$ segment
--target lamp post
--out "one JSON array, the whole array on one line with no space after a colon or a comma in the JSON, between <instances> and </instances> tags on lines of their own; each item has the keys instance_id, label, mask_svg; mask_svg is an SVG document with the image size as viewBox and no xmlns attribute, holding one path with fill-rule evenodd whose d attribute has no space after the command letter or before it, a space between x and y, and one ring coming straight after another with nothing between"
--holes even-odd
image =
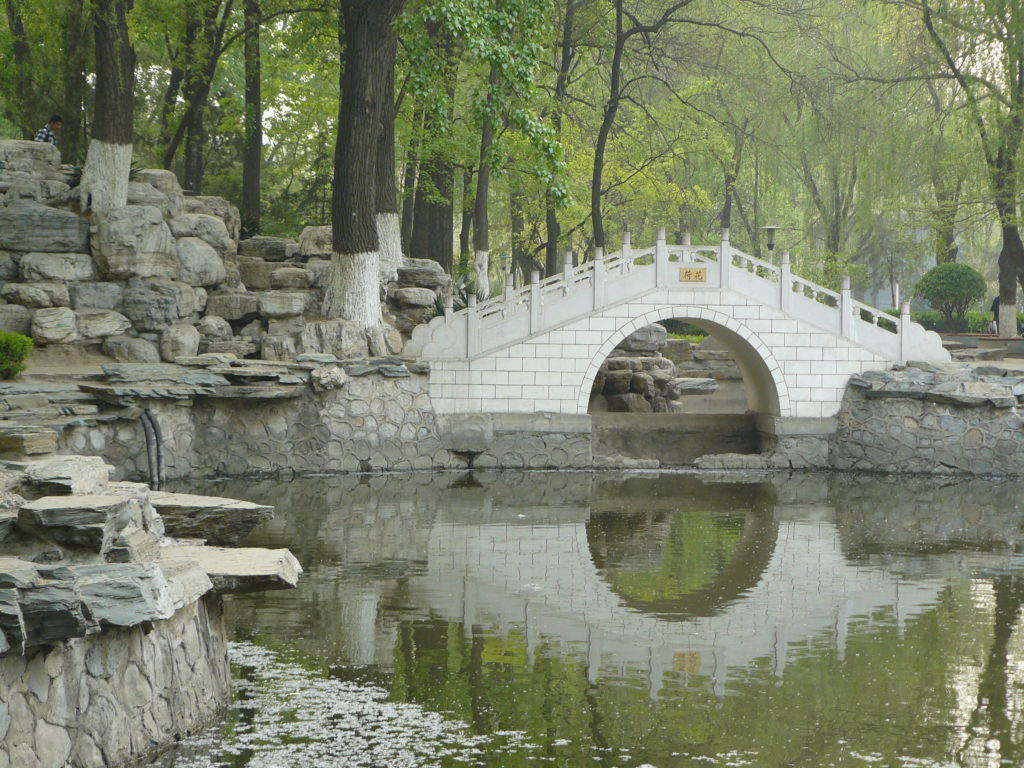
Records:
<instances>
[{"instance_id":1,"label":"lamp post","mask_svg":"<svg viewBox=\"0 0 1024 768\"><path fill-rule=\"evenodd\" d=\"M774 250L775 244L775 233L782 228L774 225L770 225L759 228L766 233L767 241L766 246L769 254Z\"/></svg>"}]
</instances>

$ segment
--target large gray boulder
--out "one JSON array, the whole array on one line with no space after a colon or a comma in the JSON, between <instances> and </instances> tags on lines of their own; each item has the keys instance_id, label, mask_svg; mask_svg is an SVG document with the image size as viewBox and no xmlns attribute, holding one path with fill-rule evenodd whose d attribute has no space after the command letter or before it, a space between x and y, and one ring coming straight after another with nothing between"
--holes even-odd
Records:
<instances>
[{"instance_id":1,"label":"large gray boulder","mask_svg":"<svg viewBox=\"0 0 1024 768\"><path fill-rule=\"evenodd\" d=\"M165 194L148 183L136 181L130 181L128 187L127 204L131 206L151 206L160 210L163 216L168 217L175 215L181 206L179 201L172 202Z\"/></svg>"},{"instance_id":2,"label":"large gray boulder","mask_svg":"<svg viewBox=\"0 0 1024 768\"><path fill-rule=\"evenodd\" d=\"M75 341L78 337L77 323L74 311L66 307L37 309L32 318L31 329L31 335L34 341L41 344L64 343Z\"/></svg>"},{"instance_id":3,"label":"large gray boulder","mask_svg":"<svg viewBox=\"0 0 1024 768\"><path fill-rule=\"evenodd\" d=\"M96 494L92 495L48 496L25 503L19 510L18 526L21 530L62 545L84 548L101 554L108 550L118 532L126 526L132 517L129 499L116 495Z\"/></svg>"},{"instance_id":4,"label":"large gray boulder","mask_svg":"<svg viewBox=\"0 0 1024 768\"><path fill-rule=\"evenodd\" d=\"M421 308L424 307L434 307L436 302L437 296L433 290L427 288L417 287L408 287L393 289L389 294L389 298L400 306Z\"/></svg>"},{"instance_id":5,"label":"large gray boulder","mask_svg":"<svg viewBox=\"0 0 1024 768\"><path fill-rule=\"evenodd\" d=\"M331 226L306 226L300 234L298 242L298 254L305 260L312 258L331 258L333 247L332 230Z\"/></svg>"},{"instance_id":6,"label":"large gray boulder","mask_svg":"<svg viewBox=\"0 0 1024 768\"><path fill-rule=\"evenodd\" d=\"M178 302L174 296L160 293L140 284L127 287L124 292L121 308L122 313L129 318L137 331L160 332L179 319Z\"/></svg>"},{"instance_id":7,"label":"large gray boulder","mask_svg":"<svg viewBox=\"0 0 1024 768\"><path fill-rule=\"evenodd\" d=\"M32 310L20 305L12 304L0 305L0 331L25 335L31 335L31 330Z\"/></svg>"},{"instance_id":8,"label":"large gray boulder","mask_svg":"<svg viewBox=\"0 0 1024 768\"><path fill-rule=\"evenodd\" d=\"M281 265L276 262L268 262L256 257L238 256L238 268L241 281L249 290L269 290L272 286L272 276L275 271L282 269Z\"/></svg>"},{"instance_id":9,"label":"large gray boulder","mask_svg":"<svg viewBox=\"0 0 1024 768\"><path fill-rule=\"evenodd\" d=\"M229 235L225 224L222 219L208 214L186 213L170 220L169 226L175 238L181 238L192 237L201 239L217 251L222 256L236 251L236 243Z\"/></svg>"},{"instance_id":10,"label":"large gray boulder","mask_svg":"<svg viewBox=\"0 0 1024 768\"><path fill-rule=\"evenodd\" d=\"M293 256L298 251L298 245L294 240L283 238L264 236L257 236L240 241L238 247L240 255L272 262L279 262L284 261Z\"/></svg>"},{"instance_id":11,"label":"large gray boulder","mask_svg":"<svg viewBox=\"0 0 1024 768\"><path fill-rule=\"evenodd\" d=\"M71 302L68 288L65 284L57 282L37 282L33 283L7 283L0 291L0 297L12 304L17 304L28 307L68 307Z\"/></svg>"},{"instance_id":12,"label":"large gray boulder","mask_svg":"<svg viewBox=\"0 0 1024 768\"><path fill-rule=\"evenodd\" d=\"M31 173L35 173L48 178L61 178L60 171L61 158L58 148L50 143L21 140L0 140L0 170Z\"/></svg>"},{"instance_id":13,"label":"large gray boulder","mask_svg":"<svg viewBox=\"0 0 1024 768\"><path fill-rule=\"evenodd\" d=\"M89 225L85 219L70 211L53 208L31 201L17 200L0 207L0 249L24 252L65 252L82 253L89 251Z\"/></svg>"},{"instance_id":14,"label":"large gray boulder","mask_svg":"<svg viewBox=\"0 0 1024 768\"><path fill-rule=\"evenodd\" d=\"M26 281L91 281L97 279L97 273L95 265L89 254L71 253L29 253L22 257L20 267L22 279Z\"/></svg>"},{"instance_id":15,"label":"large gray boulder","mask_svg":"<svg viewBox=\"0 0 1024 768\"><path fill-rule=\"evenodd\" d=\"M107 488L112 467L99 457L73 456L52 456L23 462L7 462L6 466L9 470L21 472L21 494L29 498L48 495L97 494Z\"/></svg>"},{"instance_id":16,"label":"large gray boulder","mask_svg":"<svg viewBox=\"0 0 1024 768\"><path fill-rule=\"evenodd\" d=\"M75 310L78 332L83 339L92 339L120 335L131 329L131 322L127 317L113 310L97 309Z\"/></svg>"},{"instance_id":17,"label":"large gray boulder","mask_svg":"<svg viewBox=\"0 0 1024 768\"><path fill-rule=\"evenodd\" d=\"M427 259L417 259L405 258L398 269L398 282L400 287L421 287L435 289L442 289L450 287L451 279L438 262Z\"/></svg>"},{"instance_id":18,"label":"large gray boulder","mask_svg":"<svg viewBox=\"0 0 1024 768\"><path fill-rule=\"evenodd\" d=\"M229 322L220 316L207 314L196 323L196 328L203 337L213 340L230 340L233 336L233 332Z\"/></svg>"},{"instance_id":19,"label":"large gray boulder","mask_svg":"<svg viewBox=\"0 0 1024 768\"><path fill-rule=\"evenodd\" d=\"M258 298L255 294L243 293L227 293L225 294L216 294L209 297L206 309L209 314L216 315L230 321L236 321L241 320L251 315L255 316L259 310Z\"/></svg>"},{"instance_id":20,"label":"large gray boulder","mask_svg":"<svg viewBox=\"0 0 1024 768\"><path fill-rule=\"evenodd\" d=\"M122 302L124 291L124 285L119 283L101 282L83 282L68 284L71 306L75 309L106 309L111 310L119 308Z\"/></svg>"},{"instance_id":21,"label":"large gray boulder","mask_svg":"<svg viewBox=\"0 0 1024 768\"><path fill-rule=\"evenodd\" d=\"M122 335L109 337L104 340L103 347L103 352L117 361L127 363L161 363L161 356L157 345L144 339Z\"/></svg>"},{"instance_id":22,"label":"large gray boulder","mask_svg":"<svg viewBox=\"0 0 1024 768\"><path fill-rule=\"evenodd\" d=\"M187 545L172 545L161 548L160 566L188 560L197 563L208 575L217 593L242 593L255 591L294 588L303 569L294 556L286 549L275 550L252 548L231 549L227 548Z\"/></svg>"},{"instance_id":23,"label":"large gray boulder","mask_svg":"<svg viewBox=\"0 0 1024 768\"><path fill-rule=\"evenodd\" d=\"M201 287L191 286L181 281L157 279L146 281L148 288L157 293L174 299L179 317L188 317L204 311L207 305L208 295L205 289Z\"/></svg>"},{"instance_id":24,"label":"large gray boulder","mask_svg":"<svg viewBox=\"0 0 1024 768\"><path fill-rule=\"evenodd\" d=\"M295 360L298 352L298 343L295 335L285 334L272 335L268 333L260 338L260 358L265 360L289 362Z\"/></svg>"},{"instance_id":25,"label":"large gray boulder","mask_svg":"<svg viewBox=\"0 0 1024 768\"><path fill-rule=\"evenodd\" d=\"M261 316L269 318L281 318L301 315L305 310L307 299L307 293L277 291L272 291L260 294L258 302L259 312Z\"/></svg>"},{"instance_id":26,"label":"large gray boulder","mask_svg":"<svg viewBox=\"0 0 1024 768\"><path fill-rule=\"evenodd\" d=\"M173 236L164 221L161 211L153 206L125 206L94 216L93 254L105 276L122 279L136 277L177 278L179 267Z\"/></svg>"},{"instance_id":27,"label":"large gray boulder","mask_svg":"<svg viewBox=\"0 0 1024 768\"><path fill-rule=\"evenodd\" d=\"M230 237L237 242L240 235L240 215L237 207L220 197L212 196L186 196L183 203L183 211L187 213L197 213L215 216L223 221Z\"/></svg>"},{"instance_id":28,"label":"large gray boulder","mask_svg":"<svg viewBox=\"0 0 1024 768\"><path fill-rule=\"evenodd\" d=\"M212 286L223 282L228 275L222 258L214 248L204 240L197 237L182 237L177 240L176 250L180 268L179 274L181 282L194 286Z\"/></svg>"},{"instance_id":29,"label":"large gray boulder","mask_svg":"<svg viewBox=\"0 0 1024 768\"><path fill-rule=\"evenodd\" d=\"M307 290L312 285L312 276L309 270L298 267L279 267L272 272L270 276L270 287L276 290Z\"/></svg>"},{"instance_id":30,"label":"large gray boulder","mask_svg":"<svg viewBox=\"0 0 1024 768\"><path fill-rule=\"evenodd\" d=\"M201 337L199 332L194 326L185 324L175 324L166 329L161 336L160 343L160 355L165 362L173 362L179 357L189 357L197 354Z\"/></svg>"},{"instance_id":31,"label":"large gray boulder","mask_svg":"<svg viewBox=\"0 0 1024 768\"><path fill-rule=\"evenodd\" d=\"M617 349L628 353L650 354L657 352L667 345L667 331L664 326L653 324L635 331L618 344Z\"/></svg>"}]
</instances>

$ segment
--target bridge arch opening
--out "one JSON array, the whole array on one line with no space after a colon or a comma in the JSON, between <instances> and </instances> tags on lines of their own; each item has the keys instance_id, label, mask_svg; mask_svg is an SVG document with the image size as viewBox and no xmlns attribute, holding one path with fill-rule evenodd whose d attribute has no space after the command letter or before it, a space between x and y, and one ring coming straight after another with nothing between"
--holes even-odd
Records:
<instances>
[{"instance_id":1,"label":"bridge arch opening","mask_svg":"<svg viewBox=\"0 0 1024 768\"><path fill-rule=\"evenodd\" d=\"M663 464L690 464L698 456L715 453L757 453L764 447L757 427L760 417L785 417L791 415L788 389L779 364L766 343L738 319L712 308L671 306L651 310L622 324L611 333L590 362L579 395L579 412L589 412L593 421L595 453L639 458L657 458ZM681 320L704 331L723 349L739 371L742 387L723 401L705 393L718 390L718 383L709 372L706 380L695 379L700 373L655 351L655 360L645 359L642 365L649 373L632 379L629 394L608 396L609 392L622 392L629 377L627 366L640 367L639 362L619 359L646 355L619 346L637 332L663 320ZM656 389L653 395L634 393L651 386L652 378ZM695 407L686 406L688 397Z\"/></svg>"}]
</instances>

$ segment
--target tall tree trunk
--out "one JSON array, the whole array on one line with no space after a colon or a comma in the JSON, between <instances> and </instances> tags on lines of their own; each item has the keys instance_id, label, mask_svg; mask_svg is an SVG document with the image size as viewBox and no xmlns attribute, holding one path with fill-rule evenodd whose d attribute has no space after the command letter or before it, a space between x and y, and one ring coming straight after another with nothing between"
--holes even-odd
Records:
<instances>
[{"instance_id":1,"label":"tall tree trunk","mask_svg":"<svg viewBox=\"0 0 1024 768\"><path fill-rule=\"evenodd\" d=\"M563 113L567 96L569 78L575 56L573 42L574 26L576 13L582 2L581 0L568 0L562 27L559 47L560 53L555 85L555 110L553 120L556 136L561 139L563 120ZM559 258L559 240L562 235L555 202L548 196L546 200L545 220L546 230L545 263L545 276L553 275L560 269Z\"/></svg>"},{"instance_id":2,"label":"tall tree trunk","mask_svg":"<svg viewBox=\"0 0 1024 768\"><path fill-rule=\"evenodd\" d=\"M83 0L67 0L63 36L62 103L61 112L63 119L60 144L62 159L68 163L81 163L85 150L85 100L88 51L87 40L88 15L83 6Z\"/></svg>"},{"instance_id":3,"label":"tall tree trunk","mask_svg":"<svg viewBox=\"0 0 1024 768\"><path fill-rule=\"evenodd\" d=\"M489 236L488 203L490 171L489 158L490 148L493 141L493 133L491 95L487 94L488 107L485 111L482 127L476 190L474 201L474 228L475 290L480 301L490 297L489 259ZM489 78L489 84L493 87L497 80L497 71L492 67Z\"/></svg>"},{"instance_id":4,"label":"tall tree trunk","mask_svg":"<svg viewBox=\"0 0 1024 768\"><path fill-rule=\"evenodd\" d=\"M205 96L196 109L191 111L186 126L183 187L196 195L202 194L203 175L204 171L203 152L207 140L204 121L205 105Z\"/></svg>"},{"instance_id":5,"label":"tall tree trunk","mask_svg":"<svg viewBox=\"0 0 1024 768\"><path fill-rule=\"evenodd\" d=\"M407 151L402 190L403 197L401 215L401 233L403 252L412 255L411 241L413 233L419 166L418 155L423 118L423 112L418 106L413 112L412 122L413 128L413 136Z\"/></svg>"},{"instance_id":6,"label":"tall tree trunk","mask_svg":"<svg viewBox=\"0 0 1024 768\"><path fill-rule=\"evenodd\" d=\"M261 13L260 0L245 0L244 7L245 28L244 45L245 97L241 209L240 214L243 232L248 236L260 233L261 223L261 177L263 133L262 124L260 24Z\"/></svg>"},{"instance_id":7,"label":"tall tree trunk","mask_svg":"<svg viewBox=\"0 0 1024 768\"><path fill-rule=\"evenodd\" d=\"M323 306L324 317L345 319L365 328L379 326L382 320L379 290L379 242L376 225L377 196L376 189L378 140L388 73L394 66L394 58L388 56L389 47L377 43L389 34L388 29L402 8L405 0L340 0L340 19L343 30L344 56L335 161L332 213L333 254L331 272Z\"/></svg>"},{"instance_id":8,"label":"tall tree trunk","mask_svg":"<svg viewBox=\"0 0 1024 768\"><path fill-rule=\"evenodd\" d=\"M602 197L603 175L607 145L611 130L615 120L621 97L621 78L622 62L626 40L624 29L624 17L623 0L614 0L615 16L615 41L610 70L609 98L605 105L595 148L591 186L591 214L594 246L604 248L606 244L602 210Z\"/></svg>"},{"instance_id":9,"label":"tall tree trunk","mask_svg":"<svg viewBox=\"0 0 1024 768\"><path fill-rule=\"evenodd\" d=\"M720 228L727 229L731 228L732 210L735 194L735 188L741 169L746 137L747 120L742 128L737 128L734 132L734 140L732 160L731 164L724 169L724 200L720 220Z\"/></svg>"},{"instance_id":10,"label":"tall tree trunk","mask_svg":"<svg viewBox=\"0 0 1024 768\"><path fill-rule=\"evenodd\" d=\"M12 108L5 109L11 121L21 130L24 139L30 139L38 126L34 125L29 105L33 103L31 75L31 51L18 0L6 0L6 13L12 41L12 47L15 69L14 83L15 89Z\"/></svg>"},{"instance_id":11,"label":"tall tree trunk","mask_svg":"<svg viewBox=\"0 0 1024 768\"><path fill-rule=\"evenodd\" d=\"M93 21L95 42L96 86L95 116L91 138L80 184L81 208L99 212L126 205L128 182L132 157L135 54L128 35L127 15L132 6L132 0L93 0Z\"/></svg>"},{"instance_id":12,"label":"tall tree trunk","mask_svg":"<svg viewBox=\"0 0 1024 768\"><path fill-rule=\"evenodd\" d=\"M945 180L939 173L933 179L933 185L935 200L934 228L935 238L935 255L937 264L957 261L959 248L956 242L956 220L959 207L959 201L963 183L961 179L957 179L955 183Z\"/></svg>"},{"instance_id":13,"label":"tall tree trunk","mask_svg":"<svg viewBox=\"0 0 1024 768\"><path fill-rule=\"evenodd\" d=\"M471 204L473 200L473 171L466 167L463 171L462 205L461 222L459 238L459 270L463 275L468 271L471 255L471 242L474 208Z\"/></svg>"},{"instance_id":14,"label":"tall tree trunk","mask_svg":"<svg viewBox=\"0 0 1024 768\"><path fill-rule=\"evenodd\" d=\"M393 64L397 49L397 35L391 24L385 27L384 36L377 41L378 45L385 49L384 54L392 64L386 71L380 103L380 127L377 146L376 171L376 221L379 243L379 266L381 277L387 280L396 280L402 260L401 225L396 184L395 151L395 76Z\"/></svg>"}]
</instances>

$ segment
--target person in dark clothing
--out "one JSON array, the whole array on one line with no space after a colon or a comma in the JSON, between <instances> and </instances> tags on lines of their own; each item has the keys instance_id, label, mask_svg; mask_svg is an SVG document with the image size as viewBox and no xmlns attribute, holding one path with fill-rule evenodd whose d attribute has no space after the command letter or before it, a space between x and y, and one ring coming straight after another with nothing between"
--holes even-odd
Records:
<instances>
[{"instance_id":1,"label":"person in dark clothing","mask_svg":"<svg viewBox=\"0 0 1024 768\"><path fill-rule=\"evenodd\" d=\"M59 114L53 114L50 118L46 125L40 128L36 133L34 137L34 141L57 145L57 133L60 129L63 121Z\"/></svg>"},{"instance_id":2,"label":"person in dark clothing","mask_svg":"<svg viewBox=\"0 0 1024 768\"><path fill-rule=\"evenodd\" d=\"M989 334L998 334L999 311L1000 305L1000 299L997 294L991 305L990 310L992 315L992 319L989 324Z\"/></svg>"}]
</instances>

